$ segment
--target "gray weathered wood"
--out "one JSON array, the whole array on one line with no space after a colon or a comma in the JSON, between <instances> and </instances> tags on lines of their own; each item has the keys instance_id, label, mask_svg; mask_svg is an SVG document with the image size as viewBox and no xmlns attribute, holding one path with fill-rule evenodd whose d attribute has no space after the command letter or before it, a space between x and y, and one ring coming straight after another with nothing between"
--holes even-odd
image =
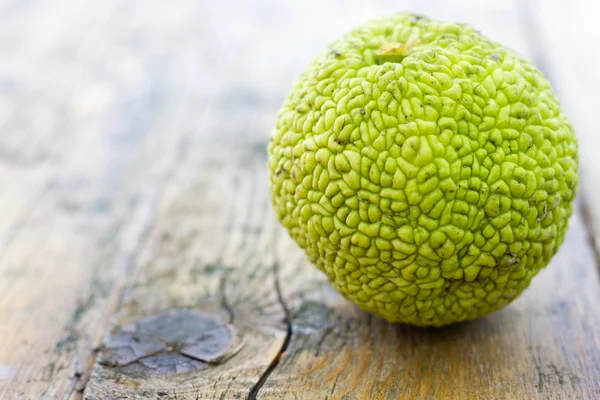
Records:
<instances>
[{"instance_id":1,"label":"gray weathered wood","mask_svg":"<svg viewBox=\"0 0 600 400\"><path fill-rule=\"evenodd\" d=\"M443 398L530 399L596 398L600 392L600 383L597 372L600 367L600 343L596 334L600 322L598 282L594 273L593 253L586 245L587 237L581 213L577 210L564 246L548 268L542 271L522 297L503 310L477 321L439 329L423 329L391 325L358 310L332 291L322 277L298 255L296 269L280 277L285 300L293 316L291 342L281 362L265 382L259 398L296 398L301 399L334 398Z\"/></svg>"},{"instance_id":2,"label":"gray weathered wood","mask_svg":"<svg viewBox=\"0 0 600 400\"><path fill-rule=\"evenodd\" d=\"M66 398L77 388L80 375L88 365L100 340L112 306L111 289L129 261L131 245L141 237L150 219L146 210L153 200L161 177L174 160L174 150L182 134L172 130L184 92L170 76L164 76L159 64L140 72L139 64L149 64L158 48L156 43L137 44L147 48L134 55L119 46L129 36L111 29L115 12L124 10L119 2L97 2L85 9L75 2L65 0L47 4L36 2L8 4L2 9L1 94L3 115L1 132L2 214L7 217L2 225L0 273L0 398L13 399Z\"/></svg>"},{"instance_id":3,"label":"gray weathered wood","mask_svg":"<svg viewBox=\"0 0 600 400\"><path fill-rule=\"evenodd\" d=\"M264 218L269 211L269 202L262 172L265 158L263 129L250 114L262 114L261 107L227 93L216 97L204 120L195 127L178 161L178 165L157 203L156 217L147 241L139 249L139 256L129 276L121 310L114 321L119 326L144 317L159 315L166 309L200 310L220 316L219 325L232 324L236 338L231 344L224 362L194 364L190 358L173 351L165 351L164 360L151 361L142 351L140 362L128 369L102 361L104 356L114 352L109 339L88 385L85 398L94 399L117 398L136 395L142 398L153 398L160 392L175 394L180 398L195 398L199 392L206 398L221 398L244 397L277 356L286 337L285 314L277 297L273 269L273 249L276 239L273 218ZM183 369L199 370L197 373L179 374L159 370L157 365L177 353ZM194 336L181 325L173 324L173 331ZM232 118L226 104L237 106ZM243 126L237 124L240 120L248 121ZM117 361L127 360L116 356Z\"/></svg>"}]
</instances>

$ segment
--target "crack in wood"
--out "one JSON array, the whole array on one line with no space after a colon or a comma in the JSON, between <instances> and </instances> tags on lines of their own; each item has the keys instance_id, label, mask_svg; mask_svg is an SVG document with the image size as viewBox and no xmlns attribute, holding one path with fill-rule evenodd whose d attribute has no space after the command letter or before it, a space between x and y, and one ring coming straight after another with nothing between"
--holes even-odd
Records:
<instances>
[{"instance_id":1,"label":"crack in wood","mask_svg":"<svg viewBox=\"0 0 600 400\"><path fill-rule=\"evenodd\" d=\"M259 392L268 378L278 365L283 357L289 345L293 334L292 321L292 315L283 297L279 280L279 266L276 262L273 266L274 281L274 285L277 296L277 300L285 313L286 335L281 347L266 370L262 374L256 384L251 389L247 398L249 400L255 400Z\"/></svg>"},{"instance_id":2,"label":"crack in wood","mask_svg":"<svg viewBox=\"0 0 600 400\"><path fill-rule=\"evenodd\" d=\"M227 272L224 272L221 278L219 283L220 301L220 306L225 309L229 317L229 324L233 325L235 320L235 314L232 308L228 302L227 299L226 287L227 281Z\"/></svg>"}]
</instances>

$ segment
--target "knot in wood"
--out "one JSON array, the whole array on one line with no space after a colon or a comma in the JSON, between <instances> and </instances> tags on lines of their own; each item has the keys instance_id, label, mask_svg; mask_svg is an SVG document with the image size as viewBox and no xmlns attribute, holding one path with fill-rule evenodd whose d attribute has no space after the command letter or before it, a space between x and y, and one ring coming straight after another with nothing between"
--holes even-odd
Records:
<instances>
[{"instance_id":1,"label":"knot in wood","mask_svg":"<svg viewBox=\"0 0 600 400\"><path fill-rule=\"evenodd\" d=\"M222 363L237 353L242 345L234 326L223 320L221 315L193 310L178 309L167 310L158 314L140 319L118 328L107 339L100 355L100 363L105 366L118 369L125 374L136 376L181 374L206 368Z\"/></svg>"}]
</instances>

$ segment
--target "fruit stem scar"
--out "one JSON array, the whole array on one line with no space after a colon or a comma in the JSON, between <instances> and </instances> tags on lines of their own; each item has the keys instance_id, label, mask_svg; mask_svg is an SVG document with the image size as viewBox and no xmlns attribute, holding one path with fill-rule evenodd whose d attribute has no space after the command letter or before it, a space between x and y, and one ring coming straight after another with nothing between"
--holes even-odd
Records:
<instances>
[{"instance_id":1,"label":"fruit stem scar","mask_svg":"<svg viewBox=\"0 0 600 400\"><path fill-rule=\"evenodd\" d=\"M419 43L412 41L405 44L395 42L387 43L381 46L378 50L374 52L374 59L377 64L382 64L386 62L401 63L403 59L411 53L413 49Z\"/></svg>"}]
</instances>

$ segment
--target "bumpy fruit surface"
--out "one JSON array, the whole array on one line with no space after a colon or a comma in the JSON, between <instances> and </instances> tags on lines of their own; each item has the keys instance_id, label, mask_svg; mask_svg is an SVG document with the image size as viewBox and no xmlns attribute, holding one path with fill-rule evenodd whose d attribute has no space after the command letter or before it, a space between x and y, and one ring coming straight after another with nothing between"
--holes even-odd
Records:
<instances>
[{"instance_id":1,"label":"bumpy fruit surface","mask_svg":"<svg viewBox=\"0 0 600 400\"><path fill-rule=\"evenodd\" d=\"M398 14L366 23L330 45L326 51L315 59L295 84L281 109L268 147L270 184L274 207L282 224L338 291L361 308L393 322L438 326L483 316L508 304L528 286L532 278L548 263L564 239L578 186L578 152L575 134L547 80L536 67L502 45L487 39L469 25L441 22L409 14Z\"/></svg>"}]
</instances>

